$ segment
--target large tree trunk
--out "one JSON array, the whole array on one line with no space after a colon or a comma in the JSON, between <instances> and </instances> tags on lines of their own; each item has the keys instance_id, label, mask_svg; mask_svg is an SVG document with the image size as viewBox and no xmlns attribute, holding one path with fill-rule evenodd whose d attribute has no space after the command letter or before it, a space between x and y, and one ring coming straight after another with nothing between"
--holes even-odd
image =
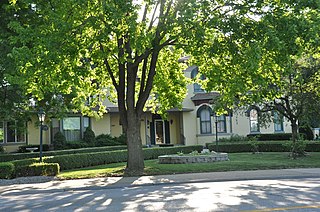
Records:
<instances>
[{"instance_id":1,"label":"large tree trunk","mask_svg":"<svg viewBox=\"0 0 320 212\"><path fill-rule=\"evenodd\" d=\"M298 126L296 122L296 120L292 120L291 122L292 136L292 142L295 143L298 139Z\"/></svg>"},{"instance_id":2,"label":"large tree trunk","mask_svg":"<svg viewBox=\"0 0 320 212\"><path fill-rule=\"evenodd\" d=\"M128 126L127 127L126 132L126 136L128 148L128 155L127 166L125 171L125 175L128 176L138 176L143 174L144 166L144 158L142 149L142 145L140 131L141 122L139 116L135 114L128 114L127 121Z\"/></svg>"}]
</instances>

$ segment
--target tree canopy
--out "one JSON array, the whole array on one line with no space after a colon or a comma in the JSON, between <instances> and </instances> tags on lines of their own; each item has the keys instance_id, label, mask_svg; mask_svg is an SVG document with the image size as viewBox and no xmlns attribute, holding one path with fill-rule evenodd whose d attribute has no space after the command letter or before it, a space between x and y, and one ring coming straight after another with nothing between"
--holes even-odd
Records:
<instances>
[{"instance_id":1,"label":"tree canopy","mask_svg":"<svg viewBox=\"0 0 320 212\"><path fill-rule=\"evenodd\" d=\"M104 110L103 99L116 95L116 102L119 108L123 129L127 136L128 150L127 174L141 174L144 167L140 134L140 119L146 105L151 105L161 113L174 106L180 105L186 93L186 80L183 73L184 65L177 62L179 58L186 55L192 56L190 62L199 66L201 72L207 76L207 90L217 90L223 95L227 106L231 106L236 98L241 100L250 98L254 100L275 97L277 93L268 89L269 85L283 83L280 73L292 71L292 60L304 53L311 54L317 41L319 22L317 1L253 1L171 0L148 0L142 1L114 0L53 0L47 1L29 0L11 1L7 8L17 13L10 17L8 26L15 34L10 36L11 56L20 74L20 85L33 97L39 101L59 96L66 102L70 102L70 108L93 116L92 107L99 108L100 116ZM26 7L33 18L22 21L18 12ZM89 105L83 103L90 97Z\"/></svg>"}]
</instances>

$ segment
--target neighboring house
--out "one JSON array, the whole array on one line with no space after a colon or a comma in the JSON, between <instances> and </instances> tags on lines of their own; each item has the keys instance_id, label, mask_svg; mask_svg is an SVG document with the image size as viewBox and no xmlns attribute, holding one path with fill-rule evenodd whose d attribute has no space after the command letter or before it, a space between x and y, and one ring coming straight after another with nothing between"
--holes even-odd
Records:
<instances>
[{"instance_id":1,"label":"neighboring house","mask_svg":"<svg viewBox=\"0 0 320 212\"><path fill-rule=\"evenodd\" d=\"M216 116L210 104L213 98L219 94L215 92L205 92L198 83L188 85L188 93L182 104L182 110L173 108L169 110L167 120L163 120L159 115L149 112L145 112L141 121L141 133L142 143L146 145L172 144L179 145L190 145L199 144L204 145L206 143L215 141L216 133L218 133L218 137L229 137L232 135L238 135L245 136L249 134L291 132L290 124L283 119L278 113L273 113L274 123L270 123L269 127L265 128L259 127L259 119L258 112L254 107L240 113L230 113L220 116ZM43 140L46 145L52 142L54 134L59 131L63 133L68 141L75 141L81 139L86 128L90 126L96 135L103 134L110 134L113 136L120 136L122 132L119 113L117 106L107 101L105 102L108 112L102 118L96 119L84 116L80 114L73 114L61 120L56 119L52 119L49 125L49 130L44 132ZM12 132L8 124L4 123L0 126L0 141L8 152L16 150L19 145L32 144L39 144L39 127L35 126L38 117L33 117L31 121L27 124L28 134L11 136L10 132ZM186 77L193 78L197 77L198 69L196 66L192 66L185 70ZM201 75L200 79L204 79Z\"/></svg>"}]
</instances>

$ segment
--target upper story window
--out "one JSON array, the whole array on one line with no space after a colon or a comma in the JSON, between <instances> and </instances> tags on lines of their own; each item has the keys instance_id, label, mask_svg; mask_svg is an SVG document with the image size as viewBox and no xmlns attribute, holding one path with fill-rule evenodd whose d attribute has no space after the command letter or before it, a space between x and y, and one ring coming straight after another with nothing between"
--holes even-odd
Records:
<instances>
[{"instance_id":1,"label":"upper story window","mask_svg":"<svg viewBox=\"0 0 320 212\"><path fill-rule=\"evenodd\" d=\"M197 115L200 119L200 133L203 134L211 134L212 132L211 118L212 114L212 109L208 106L204 105L199 108L197 112Z\"/></svg>"},{"instance_id":2,"label":"upper story window","mask_svg":"<svg viewBox=\"0 0 320 212\"><path fill-rule=\"evenodd\" d=\"M249 117L250 121L250 132L258 132L260 131L259 127L258 118L258 111L256 109L252 109L251 108Z\"/></svg>"},{"instance_id":3,"label":"upper story window","mask_svg":"<svg viewBox=\"0 0 320 212\"><path fill-rule=\"evenodd\" d=\"M223 133L227 132L226 127L226 117L225 115L221 115L216 117L217 121L217 130L219 133Z\"/></svg>"},{"instance_id":4,"label":"upper story window","mask_svg":"<svg viewBox=\"0 0 320 212\"><path fill-rule=\"evenodd\" d=\"M201 85L197 83L194 83L193 85L194 89L194 93L200 93L205 92L205 90L201 88ZM191 73L191 79L196 79L196 78L198 74L198 67L197 67L193 69ZM205 79L204 75L201 75L200 78L200 80L204 80Z\"/></svg>"},{"instance_id":5,"label":"upper story window","mask_svg":"<svg viewBox=\"0 0 320 212\"><path fill-rule=\"evenodd\" d=\"M283 120L283 116L276 111L275 110L273 114L274 118L274 128L275 132L280 132L284 131Z\"/></svg>"},{"instance_id":6,"label":"upper story window","mask_svg":"<svg viewBox=\"0 0 320 212\"><path fill-rule=\"evenodd\" d=\"M19 125L19 123L17 122L10 122L0 121L0 143L8 143L6 144L15 143L22 143L26 142L26 139L25 124Z\"/></svg>"}]
</instances>

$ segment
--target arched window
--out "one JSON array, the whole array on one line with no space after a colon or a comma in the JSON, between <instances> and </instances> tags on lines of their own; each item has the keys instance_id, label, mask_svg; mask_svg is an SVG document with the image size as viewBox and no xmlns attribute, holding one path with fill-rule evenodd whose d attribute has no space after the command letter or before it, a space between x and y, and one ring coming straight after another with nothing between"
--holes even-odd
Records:
<instances>
[{"instance_id":1,"label":"arched window","mask_svg":"<svg viewBox=\"0 0 320 212\"><path fill-rule=\"evenodd\" d=\"M250 132L258 132L260 131L259 127L258 118L258 111L255 109L251 109L250 112L250 117L249 115L250 123Z\"/></svg>"},{"instance_id":2,"label":"arched window","mask_svg":"<svg viewBox=\"0 0 320 212\"><path fill-rule=\"evenodd\" d=\"M196 83L193 84L194 88L194 92L196 93L200 93L204 92L204 89L202 89L200 84ZM197 67L193 69L191 73L191 79L196 79L198 72L198 67ZM204 80L205 78L202 74L200 77L200 80Z\"/></svg>"},{"instance_id":3,"label":"arched window","mask_svg":"<svg viewBox=\"0 0 320 212\"><path fill-rule=\"evenodd\" d=\"M274 118L274 128L275 132L282 132L284 130L283 125L283 116L276 111L275 110L273 114Z\"/></svg>"},{"instance_id":4,"label":"arched window","mask_svg":"<svg viewBox=\"0 0 320 212\"><path fill-rule=\"evenodd\" d=\"M208 106L204 105L199 108L197 112L197 117L201 118L200 119L200 133L203 134L211 134L212 132L211 118L212 114L212 109Z\"/></svg>"}]
</instances>

